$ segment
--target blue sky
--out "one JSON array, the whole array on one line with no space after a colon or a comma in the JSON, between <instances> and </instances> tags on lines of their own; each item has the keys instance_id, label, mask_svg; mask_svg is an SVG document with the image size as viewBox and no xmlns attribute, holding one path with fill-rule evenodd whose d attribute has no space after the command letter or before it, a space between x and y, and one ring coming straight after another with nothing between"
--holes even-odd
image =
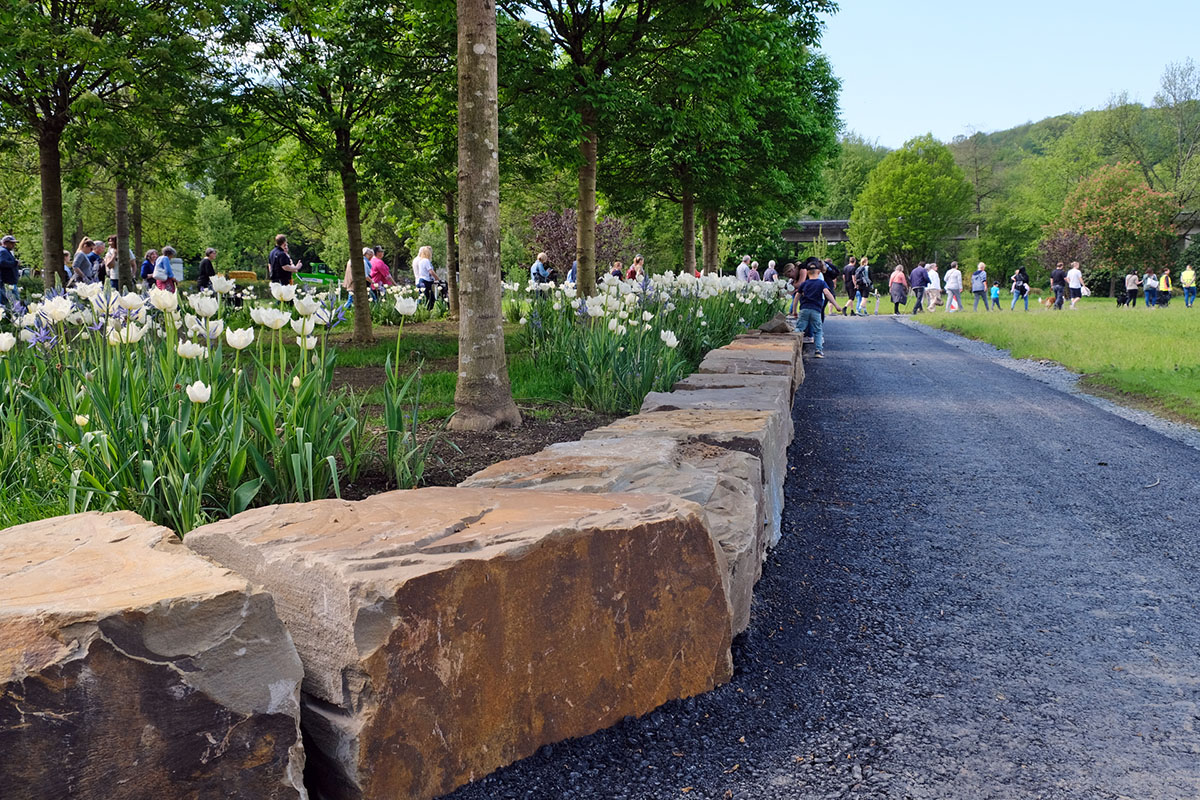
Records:
<instances>
[{"instance_id":1,"label":"blue sky","mask_svg":"<svg viewBox=\"0 0 1200 800\"><path fill-rule=\"evenodd\" d=\"M1190 57L1200 62L1200 3L1165 0L1120 3L1111 1L1013 0L994 2L923 0L901 3L878 0L840 0L841 10L829 20L820 46L842 81L841 112L846 128L891 148L928 131L944 141L963 133L998 130L1059 114L1101 107L1120 90L1147 104L1152 101L1165 65Z\"/></svg>"}]
</instances>

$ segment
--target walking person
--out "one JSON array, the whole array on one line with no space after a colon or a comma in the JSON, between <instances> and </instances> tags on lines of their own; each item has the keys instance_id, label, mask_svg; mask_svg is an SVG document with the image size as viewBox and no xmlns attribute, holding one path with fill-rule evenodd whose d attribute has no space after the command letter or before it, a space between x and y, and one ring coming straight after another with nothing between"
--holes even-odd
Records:
<instances>
[{"instance_id":1,"label":"walking person","mask_svg":"<svg viewBox=\"0 0 1200 800\"><path fill-rule=\"evenodd\" d=\"M268 258L269 272L269 281L283 285L291 284L294 273L299 272L299 266L294 263L290 257L286 235L281 233L275 237L275 246L270 253Z\"/></svg>"},{"instance_id":2,"label":"walking person","mask_svg":"<svg viewBox=\"0 0 1200 800\"><path fill-rule=\"evenodd\" d=\"M1078 262L1072 261L1070 267L1066 274L1066 279L1068 290L1070 297L1070 309L1074 310L1078 301L1082 296L1082 292L1084 284L1082 273Z\"/></svg>"},{"instance_id":3,"label":"walking person","mask_svg":"<svg viewBox=\"0 0 1200 800\"><path fill-rule=\"evenodd\" d=\"M775 282L778 278L778 273L776 269L776 260L769 260L767 269L764 272L762 278L763 282Z\"/></svg>"},{"instance_id":4,"label":"walking person","mask_svg":"<svg viewBox=\"0 0 1200 800\"><path fill-rule=\"evenodd\" d=\"M760 281L761 277L758 268L758 261L751 261L750 269L747 280L750 281Z\"/></svg>"},{"instance_id":5,"label":"walking person","mask_svg":"<svg viewBox=\"0 0 1200 800\"><path fill-rule=\"evenodd\" d=\"M843 289L846 293L847 297L847 302L843 311L843 315L856 313L851 307L855 299L855 284L854 275L858 266L856 257L850 256L847 264L843 267L841 271L843 283Z\"/></svg>"},{"instance_id":6,"label":"walking person","mask_svg":"<svg viewBox=\"0 0 1200 800\"><path fill-rule=\"evenodd\" d=\"M905 276L902 264L897 264L889 277L889 294L894 307L894 315L899 314L901 305L906 305L909 285L907 277Z\"/></svg>"},{"instance_id":7,"label":"walking person","mask_svg":"<svg viewBox=\"0 0 1200 800\"><path fill-rule=\"evenodd\" d=\"M861 260L854 274L855 294L855 310L857 315L867 315L866 302L872 290L872 285L869 273L869 262L868 257L864 255Z\"/></svg>"},{"instance_id":8,"label":"walking person","mask_svg":"<svg viewBox=\"0 0 1200 800\"><path fill-rule=\"evenodd\" d=\"M387 287L395 285L395 281L390 274L390 269L383 259L384 250L381 246L377 245L370 249L369 268L368 276L371 287L372 298L378 301L382 296L382 291Z\"/></svg>"},{"instance_id":9,"label":"walking person","mask_svg":"<svg viewBox=\"0 0 1200 800\"><path fill-rule=\"evenodd\" d=\"M735 275L738 280L749 281L751 257L745 254L735 271Z\"/></svg>"},{"instance_id":10,"label":"walking person","mask_svg":"<svg viewBox=\"0 0 1200 800\"><path fill-rule=\"evenodd\" d=\"M1137 291L1139 286L1141 285L1141 281L1134 270L1131 268L1125 277L1126 305L1130 308L1136 308Z\"/></svg>"},{"instance_id":11,"label":"walking person","mask_svg":"<svg viewBox=\"0 0 1200 800\"><path fill-rule=\"evenodd\" d=\"M930 283L928 268L922 260L912 272L909 278L911 288L913 292L914 298L913 314L921 313L923 309L924 296Z\"/></svg>"},{"instance_id":12,"label":"walking person","mask_svg":"<svg viewBox=\"0 0 1200 800\"><path fill-rule=\"evenodd\" d=\"M158 253L157 249L150 249L146 253L140 268L140 276L146 289L155 288L154 271Z\"/></svg>"},{"instance_id":13,"label":"walking person","mask_svg":"<svg viewBox=\"0 0 1200 800\"><path fill-rule=\"evenodd\" d=\"M986 265L981 261L971 276L971 290L975 297L973 311L977 312L980 299L984 304L986 312L990 310L987 294L988 288Z\"/></svg>"},{"instance_id":14,"label":"walking person","mask_svg":"<svg viewBox=\"0 0 1200 800\"><path fill-rule=\"evenodd\" d=\"M0 239L0 302L12 309L16 308L21 302L18 286L19 276L19 266L13 252L18 241L13 235L9 234Z\"/></svg>"},{"instance_id":15,"label":"walking person","mask_svg":"<svg viewBox=\"0 0 1200 800\"><path fill-rule=\"evenodd\" d=\"M1058 262L1056 267L1051 273L1051 287L1054 294L1054 308L1057 310L1062 310L1067 288L1067 272L1064 268L1062 262Z\"/></svg>"},{"instance_id":16,"label":"walking person","mask_svg":"<svg viewBox=\"0 0 1200 800\"><path fill-rule=\"evenodd\" d=\"M995 282L991 285L990 296L992 307L996 310L1000 310L1000 306L999 302L1000 296L1000 286L999 282Z\"/></svg>"},{"instance_id":17,"label":"walking person","mask_svg":"<svg viewBox=\"0 0 1200 800\"><path fill-rule=\"evenodd\" d=\"M200 261L198 269L197 288L201 290L212 289L212 278L216 275L215 260L218 251L214 248L210 247L205 250L204 256Z\"/></svg>"},{"instance_id":18,"label":"walking person","mask_svg":"<svg viewBox=\"0 0 1200 800\"><path fill-rule=\"evenodd\" d=\"M1169 268L1163 268L1159 278L1159 284L1156 305L1164 306L1168 305L1172 295L1173 286Z\"/></svg>"},{"instance_id":19,"label":"walking person","mask_svg":"<svg viewBox=\"0 0 1200 800\"><path fill-rule=\"evenodd\" d=\"M178 283L182 276L178 275L172 261L176 253L172 246L168 245L163 247L161 253L156 262L153 276L157 289L172 292L176 291Z\"/></svg>"},{"instance_id":20,"label":"walking person","mask_svg":"<svg viewBox=\"0 0 1200 800\"><path fill-rule=\"evenodd\" d=\"M932 313L938 304L942 289L941 279L936 262L931 262L926 265L927 276L929 283L925 291L925 296L927 299L926 310Z\"/></svg>"},{"instance_id":21,"label":"walking person","mask_svg":"<svg viewBox=\"0 0 1200 800\"><path fill-rule=\"evenodd\" d=\"M796 290L799 300L799 314L796 326L797 330L809 330L814 339L815 358L823 358L823 336L822 307L825 302L831 303L840 314L841 309L836 302L836 299L826 283L821 277L822 268L813 264L807 271L807 279L799 285Z\"/></svg>"},{"instance_id":22,"label":"walking person","mask_svg":"<svg viewBox=\"0 0 1200 800\"><path fill-rule=\"evenodd\" d=\"M80 242L74 255L72 263L72 283L91 283L95 281L95 267L90 257L94 245L90 238L84 237Z\"/></svg>"},{"instance_id":23,"label":"walking person","mask_svg":"<svg viewBox=\"0 0 1200 800\"><path fill-rule=\"evenodd\" d=\"M1180 276L1180 283L1184 290L1185 307L1190 308L1195 300L1197 284L1196 281L1196 273L1191 264L1187 264Z\"/></svg>"},{"instance_id":24,"label":"walking person","mask_svg":"<svg viewBox=\"0 0 1200 800\"><path fill-rule=\"evenodd\" d=\"M418 288L424 293L427 309L432 310L435 302L434 290L439 279L431 263L432 251L431 246L422 246L413 262L413 269Z\"/></svg>"},{"instance_id":25,"label":"walking person","mask_svg":"<svg viewBox=\"0 0 1200 800\"><path fill-rule=\"evenodd\" d=\"M1025 311L1029 311L1029 277L1024 267L1020 265L1011 278L1012 301L1010 305L1010 310L1014 310L1016 302L1020 299L1024 300Z\"/></svg>"},{"instance_id":26,"label":"walking person","mask_svg":"<svg viewBox=\"0 0 1200 800\"><path fill-rule=\"evenodd\" d=\"M1149 268L1142 278L1145 308L1154 308L1157 304L1157 299L1159 283L1155 270L1153 268Z\"/></svg>"},{"instance_id":27,"label":"walking person","mask_svg":"<svg viewBox=\"0 0 1200 800\"><path fill-rule=\"evenodd\" d=\"M952 261L950 267L945 276L944 285L947 296L947 313L957 312L962 310L961 294L964 286L962 273L958 266L957 261Z\"/></svg>"}]
</instances>

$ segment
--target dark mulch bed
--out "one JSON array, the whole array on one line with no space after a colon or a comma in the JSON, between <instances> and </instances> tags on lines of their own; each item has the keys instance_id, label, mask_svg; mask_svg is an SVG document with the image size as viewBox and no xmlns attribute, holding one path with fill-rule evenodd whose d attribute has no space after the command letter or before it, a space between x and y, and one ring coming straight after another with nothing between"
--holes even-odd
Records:
<instances>
[{"instance_id":1,"label":"dark mulch bed","mask_svg":"<svg viewBox=\"0 0 1200 800\"><path fill-rule=\"evenodd\" d=\"M603 414L581 409L552 406L522 407L523 423L519 428L480 433L441 430L433 434L438 438L428 458L422 486L454 486L474 473L497 462L537 452L551 444L578 440L588 431L608 424L624 415ZM381 471L373 470L363 473L355 484L344 486L342 494L347 499L358 499L392 489L389 477Z\"/></svg>"}]
</instances>

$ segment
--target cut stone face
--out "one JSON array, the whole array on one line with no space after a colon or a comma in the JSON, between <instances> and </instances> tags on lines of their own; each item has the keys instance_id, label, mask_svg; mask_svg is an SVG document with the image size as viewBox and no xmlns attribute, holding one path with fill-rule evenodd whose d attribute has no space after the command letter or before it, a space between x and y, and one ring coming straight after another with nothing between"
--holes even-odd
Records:
<instances>
[{"instance_id":1,"label":"cut stone face","mask_svg":"<svg viewBox=\"0 0 1200 800\"><path fill-rule=\"evenodd\" d=\"M641 413L689 409L719 409L757 411L778 411L783 420L785 440L790 443L794 433L791 415L790 390L786 385L767 388L744 388L696 389L666 392L652 392L647 395L641 407Z\"/></svg>"},{"instance_id":2,"label":"cut stone face","mask_svg":"<svg viewBox=\"0 0 1200 800\"><path fill-rule=\"evenodd\" d=\"M779 411L753 411L714 409L687 409L641 413L615 421L611 424L585 433L584 440L636 437L667 437L682 442L698 442L747 453L759 459L762 465L764 493L767 499L766 518L769 547L779 540L783 499L783 484L786 473L786 450L791 438L787 433L790 419Z\"/></svg>"},{"instance_id":3,"label":"cut stone face","mask_svg":"<svg viewBox=\"0 0 1200 800\"><path fill-rule=\"evenodd\" d=\"M740 336L727 346L710 351L702 362L698 371L704 373L756 374L763 375L787 375L792 382L792 392L804 381L804 369L801 354L801 337L792 334L782 335L761 335Z\"/></svg>"},{"instance_id":4,"label":"cut stone face","mask_svg":"<svg viewBox=\"0 0 1200 800\"><path fill-rule=\"evenodd\" d=\"M641 438L588 440L555 444L535 454L500 462L480 471L459 485L466 487L523 488L558 491L627 492L671 495L698 503L704 509L710 532L721 548L725 579L724 583L732 614L732 633L736 635L748 627L754 585L760 576L768 533L765 526L761 466L757 458L744 453L697 443L683 444L673 438Z\"/></svg>"},{"instance_id":5,"label":"cut stone face","mask_svg":"<svg viewBox=\"0 0 1200 800\"><path fill-rule=\"evenodd\" d=\"M16 798L74 798L103 800L143 798L307 798L302 782L304 759L298 722L301 663L269 595L251 588L245 580L187 550L172 533L129 512L89 513L41 521L0 531L0 796Z\"/></svg>"},{"instance_id":6,"label":"cut stone face","mask_svg":"<svg viewBox=\"0 0 1200 800\"><path fill-rule=\"evenodd\" d=\"M354 503L333 500L252 510L188 534L189 546L269 587L294 637L305 668L303 722L309 745L309 786L322 798L432 798L532 753L540 746L608 727L628 715L643 714L671 699L699 694L731 677L730 620L719 557L697 504L660 495L433 488L382 494Z\"/></svg>"},{"instance_id":7,"label":"cut stone face","mask_svg":"<svg viewBox=\"0 0 1200 800\"><path fill-rule=\"evenodd\" d=\"M695 373L675 383L673 387L673 391L686 391L702 389L743 388L756 389L777 389L787 393L791 383L789 377L777 375L761 375L726 373ZM789 395L789 406L792 399Z\"/></svg>"}]
</instances>

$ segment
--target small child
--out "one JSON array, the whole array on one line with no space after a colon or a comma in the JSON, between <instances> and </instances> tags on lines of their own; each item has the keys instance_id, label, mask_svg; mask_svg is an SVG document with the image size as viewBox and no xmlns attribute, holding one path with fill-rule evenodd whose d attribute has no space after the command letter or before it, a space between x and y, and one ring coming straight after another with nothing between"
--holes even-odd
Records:
<instances>
[{"instance_id":1,"label":"small child","mask_svg":"<svg viewBox=\"0 0 1200 800\"><path fill-rule=\"evenodd\" d=\"M991 301L994 307L999 308L1000 286L998 282L994 282L991 287L990 293Z\"/></svg>"}]
</instances>

